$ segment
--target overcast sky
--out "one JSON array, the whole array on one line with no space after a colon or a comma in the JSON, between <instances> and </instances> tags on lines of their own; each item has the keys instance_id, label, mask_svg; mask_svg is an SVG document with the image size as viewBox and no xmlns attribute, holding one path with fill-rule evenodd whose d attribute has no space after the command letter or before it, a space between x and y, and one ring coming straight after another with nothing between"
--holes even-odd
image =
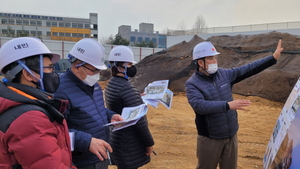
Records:
<instances>
[{"instance_id":1,"label":"overcast sky","mask_svg":"<svg viewBox=\"0 0 300 169\"><path fill-rule=\"evenodd\" d=\"M108 37L118 33L118 27L122 25L130 25L132 29L139 29L139 23L153 23L155 31L163 32L167 29L176 29L180 28L180 23L184 23L186 29L191 29L196 19L200 14L204 19L208 27L214 27L231 26L255 24L300 21L300 0L0 0L0 12L41 15L57 16L83 18L89 18L89 13L98 13L98 19L99 39Z\"/></svg>"}]
</instances>

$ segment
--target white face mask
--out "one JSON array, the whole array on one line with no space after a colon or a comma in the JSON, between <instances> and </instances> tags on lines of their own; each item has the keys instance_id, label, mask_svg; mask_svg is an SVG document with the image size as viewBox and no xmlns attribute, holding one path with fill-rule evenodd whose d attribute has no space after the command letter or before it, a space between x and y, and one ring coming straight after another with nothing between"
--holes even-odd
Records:
<instances>
[{"instance_id":1,"label":"white face mask","mask_svg":"<svg viewBox=\"0 0 300 169\"><path fill-rule=\"evenodd\" d=\"M208 69L207 71L206 69L207 73L212 74L216 72L217 72L218 68L218 64L216 63L212 64L208 64Z\"/></svg>"},{"instance_id":2,"label":"white face mask","mask_svg":"<svg viewBox=\"0 0 300 169\"><path fill-rule=\"evenodd\" d=\"M91 76L92 75L89 75L82 69L87 76L84 80L83 78L83 82L90 86L93 86L96 82L97 84L97 82L100 78L100 74L98 73Z\"/></svg>"}]
</instances>

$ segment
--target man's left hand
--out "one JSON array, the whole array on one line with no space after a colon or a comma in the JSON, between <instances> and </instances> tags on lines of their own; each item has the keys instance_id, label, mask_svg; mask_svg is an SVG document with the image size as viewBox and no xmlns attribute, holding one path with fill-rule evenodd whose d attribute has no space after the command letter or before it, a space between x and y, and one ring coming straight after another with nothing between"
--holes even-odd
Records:
<instances>
[{"instance_id":1,"label":"man's left hand","mask_svg":"<svg viewBox=\"0 0 300 169\"><path fill-rule=\"evenodd\" d=\"M273 54L274 59L278 60L280 56L282 51L283 51L284 48L282 46L282 40L280 39L277 46L276 50Z\"/></svg>"}]
</instances>

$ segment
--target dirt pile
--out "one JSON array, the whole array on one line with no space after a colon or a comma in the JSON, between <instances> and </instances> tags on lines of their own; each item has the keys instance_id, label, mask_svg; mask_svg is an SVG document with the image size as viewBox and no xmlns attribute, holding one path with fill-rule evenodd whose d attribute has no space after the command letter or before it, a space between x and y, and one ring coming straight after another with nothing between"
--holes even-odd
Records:
<instances>
[{"instance_id":1,"label":"dirt pile","mask_svg":"<svg viewBox=\"0 0 300 169\"><path fill-rule=\"evenodd\" d=\"M259 74L245 80L236 84L233 89L233 92L238 94L247 95L258 96L276 101L285 102L290 92L300 75L300 37L285 33L273 32L264 34L250 35L224 36L214 36L206 40L212 42L220 53L218 61L219 67L228 68L237 67L267 56L272 55L277 45L279 39L282 39L284 50L277 64L264 71ZM185 81L191 76L195 69L195 65L192 59L192 51L195 45L203 41L203 39L195 35L189 42L184 41L165 50L148 56L139 62L136 66L138 70L137 76L132 79L132 83L141 91L151 82L157 80L170 79L169 88L174 92L185 92ZM105 80L109 78L103 77Z\"/></svg>"}]
</instances>

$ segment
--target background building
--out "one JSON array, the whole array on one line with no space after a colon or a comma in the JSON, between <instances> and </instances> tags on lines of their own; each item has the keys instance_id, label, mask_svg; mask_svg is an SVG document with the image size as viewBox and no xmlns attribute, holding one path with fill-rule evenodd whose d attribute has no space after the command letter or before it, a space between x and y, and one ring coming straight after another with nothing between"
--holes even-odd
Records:
<instances>
[{"instance_id":1,"label":"background building","mask_svg":"<svg viewBox=\"0 0 300 169\"><path fill-rule=\"evenodd\" d=\"M159 34L159 31L154 32L154 25L151 23L140 23L139 26L139 30L135 29L134 31L131 30L131 26L125 25L119 26L118 28L118 32L122 37L122 38L126 39L130 41L130 45L135 45L133 44L137 43L144 41L147 42L147 43L151 41L156 44L158 48L166 48L166 34Z\"/></svg>"},{"instance_id":2,"label":"background building","mask_svg":"<svg viewBox=\"0 0 300 169\"><path fill-rule=\"evenodd\" d=\"M80 18L60 17L49 16L39 15L21 14L17 13L0 13L0 36L5 37L5 36L12 37L17 36L23 34L23 35L37 37L44 40L52 40L73 41L77 41L83 38L95 38L98 40L98 13L89 13L89 19Z\"/></svg>"}]
</instances>

